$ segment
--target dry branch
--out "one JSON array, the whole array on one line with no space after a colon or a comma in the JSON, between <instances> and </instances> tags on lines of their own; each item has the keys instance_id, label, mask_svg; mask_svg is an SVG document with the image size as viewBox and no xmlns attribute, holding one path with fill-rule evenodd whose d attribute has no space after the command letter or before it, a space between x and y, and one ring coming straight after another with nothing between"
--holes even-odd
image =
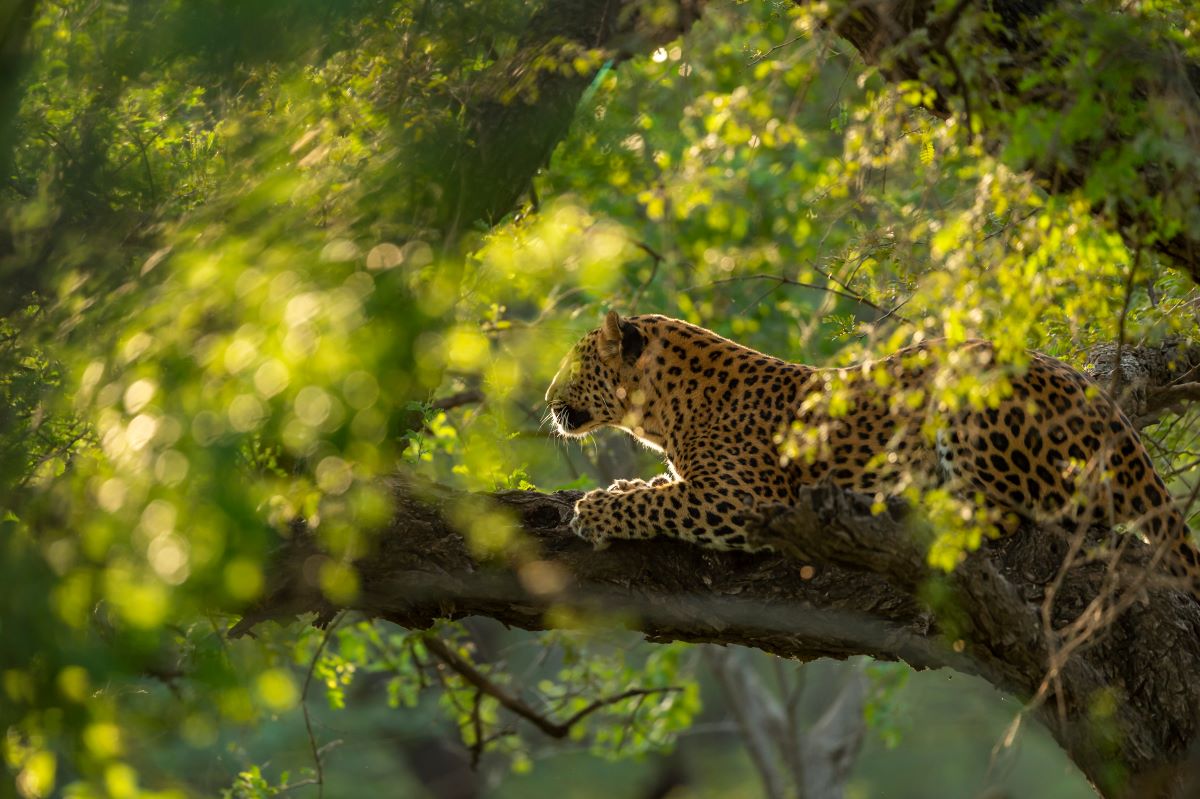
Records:
<instances>
[{"instance_id":1,"label":"dry branch","mask_svg":"<svg viewBox=\"0 0 1200 799\"><path fill-rule=\"evenodd\" d=\"M574 726L593 713L605 707L633 697L676 691L675 687L643 689L631 689L593 701L563 721L554 721L531 707L515 694L494 682L437 636L429 633L424 639L425 647L447 666L480 692L494 698L509 711L530 722L546 735L559 739L565 738Z\"/></svg>"}]
</instances>

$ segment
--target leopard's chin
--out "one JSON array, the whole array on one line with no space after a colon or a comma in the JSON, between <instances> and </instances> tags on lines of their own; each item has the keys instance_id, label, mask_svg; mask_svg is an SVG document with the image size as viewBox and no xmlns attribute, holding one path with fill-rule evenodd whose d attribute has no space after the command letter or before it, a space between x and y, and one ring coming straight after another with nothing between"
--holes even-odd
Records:
<instances>
[{"instance_id":1,"label":"leopard's chin","mask_svg":"<svg viewBox=\"0 0 1200 799\"><path fill-rule=\"evenodd\" d=\"M583 438L600 429L603 425L595 423L589 423L583 426L569 429L565 429L560 425L556 425L557 432L563 437L572 438Z\"/></svg>"}]
</instances>

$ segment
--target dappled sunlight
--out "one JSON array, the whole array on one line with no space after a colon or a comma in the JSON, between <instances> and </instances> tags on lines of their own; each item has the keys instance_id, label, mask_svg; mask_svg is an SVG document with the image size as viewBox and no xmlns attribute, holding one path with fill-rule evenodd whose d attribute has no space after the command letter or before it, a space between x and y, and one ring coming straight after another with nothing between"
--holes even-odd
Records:
<instances>
[{"instance_id":1,"label":"dappled sunlight","mask_svg":"<svg viewBox=\"0 0 1200 799\"><path fill-rule=\"evenodd\" d=\"M421 782L420 765L379 754L452 729L469 779L505 790L570 750L627 763L682 747L693 761L711 759L710 743L688 739L712 694L696 648L680 642L645 644L612 629L638 626L632 606L580 607L565 600L577 579L493 492L592 488L663 472L659 457L609 430L573 440L556 434L544 394L574 344L612 311L679 317L773 356L831 369L772 443L783 464L838 462L834 432L864 386L888 396L887 413L998 409L1038 349L1081 369L1097 344L1129 345L1195 335L1197 300L1193 283L1160 249L1195 213L1145 175L1194 169L1198 155L1178 145L1192 124L1163 100L1151 110L1166 133L1137 135L1101 94L1137 83L1113 65L1063 56L1024 80L1043 97L1091 85L1058 119L1043 105L981 107L990 62L960 56L969 98L939 95L958 63L937 61L922 81L895 79L831 33L826 4L709 4L700 12L673 2L641 4L587 34L557 31L539 2L238 2L138 4L49 0L34 5L20 79L0 77L14 93L12 121L0 120L0 272L7 284L1 316L0 576L11 589L0 603L0 754L20 797L261 797L314 785L325 792ZM365 594L363 571L389 539L413 534L395 508L427 482L477 493L441 509L486 577L512 572L512 586L548 607L540 638L467 622L425 563L395 580L429 584L426 602L451 620L411 631L349 611ZM893 486L866 491L877 514L897 495L923 510L913 532L941 576L1008 525L978 494L951 491L882 450L869 466L898 472ZM279 551L309 545L299 571L328 612L310 626L257 627L256 638L226 638L237 615L295 589L273 581ZM1143 431L1157 467L1196 514L1196 412L1177 402L1167 422ZM1137 21L1195 58L1198 19L1183 3L1136 4L1093 33L1103 43ZM878 359L912 344L936 374L921 387L896 386ZM1053 185L1040 165L1107 152L1088 180ZM887 686L865 702L887 747L904 744ZM340 719L358 713L359 740L336 752ZM945 428L916 421L913 434L934 448ZM986 24L973 7L961 24L981 42ZM986 364L968 354L973 339L993 341ZM873 795L886 782L872 776L847 795ZM427 607L389 617L435 623ZM984 136L985 124L1007 131L1002 147ZM738 761L736 775L753 782L754 766ZM879 684L904 682L877 664Z\"/></svg>"}]
</instances>

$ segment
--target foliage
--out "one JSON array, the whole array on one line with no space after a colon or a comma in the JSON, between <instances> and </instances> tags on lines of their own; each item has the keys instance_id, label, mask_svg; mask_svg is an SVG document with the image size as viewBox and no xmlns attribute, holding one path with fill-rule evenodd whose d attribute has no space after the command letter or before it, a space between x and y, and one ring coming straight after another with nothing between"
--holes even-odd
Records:
<instances>
[{"instance_id":1,"label":"foliage","mask_svg":"<svg viewBox=\"0 0 1200 799\"><path fill-rule=\"evenodd\" d=\"M541 5L506 0L301 2L46 0L37 5L13 131L12 167L0 186L0 265L7 288L0 306L0 580L0 725L6 769L21 796L274 796L317 777L323 758L289 775L250 761L198 779L160 767L148 753L165 734L203 754L228 730L259 728L306 710L319 688L336 711L382 700L397 713L439 709L465 743L519 771L533 767L545 740L430 654L421 634L347 618L327 633L296 626L249 641L224 641L228 617L263 593L267 552L301 518L329 552L317 579L333 601L355 594L353 569L392 511L379 479L400 465L439 481L476 489L581 487L654 470L650 459L609 438L572 446L547 441L540 396L567 347L609 308L680 316L780 356L839 366L919 339L989 337L1014 369L1032 346L1077 364L1093 343L1193 333L1193 285L1127 236L1104 200L1119 194L1151 209L1160 226L1136 232L1146 243L1187 222L1186 209L1154 201L1139 168L1193 169L1198 151L1120 127L1137 82L1105 59L1106 42L1130 30L1196 52L1197 12L1184 2L1149 2L1092 30L1083 63L1066 47L1081 31L1057 17L1056 50L1026 88L1045 102L985 111L1007 137L1002 148L986 147L961 109L942 119L926 82L888 83L820 27L818 9L777 4L713 4L688 36L619 64L605 51L542 52L539 69L593 77L565 139L503 219L450 219L447 177L480 133L472 113L500 92L506 104L537 103L536 74L516 88L503 82ZM634 686L648 692L602 707L571 728L570 740L607 759L668 750L701 712L693 658L685 646L630 647L570 618L582 630L482 645L477 630L449 626L435 632L497 684L559 720ZM1099 141L1097 130L1127 134L1087 184L1050 193L1026 171L1035 162ZM1151 436L1161 466L1182 487L1195 483L1195 414L1190 411ZM478 549L538 563L509 520L469 508L463 522ZM924 495L944 534L930 556L947 569L987 531ZM902 676L879 669L867 714L890 745L898 728L889 697ZM1005 389L966 376L937 389L943 402L987 402ZM963 42L959 59L976 96L988 79L988 53ZM1066 114L1050 115L1046 91L1072 93ZM963 17L963 39L993 23L974 10Z\"/></svg>"},{"instance_id":2,"label":"foliage","mask_svg":"<svg viewBox=\"0 0 1200 799\"><path fill-rule=\"evenodd\" d=\"M895 696L908 680L911 673L905 668L896 664L880 663L871 663L865 671L870 683L870 690L864 709L865 719L889 749L897 747L903 739L901 715L897 711Z\"/></svg>"}]
</instances>

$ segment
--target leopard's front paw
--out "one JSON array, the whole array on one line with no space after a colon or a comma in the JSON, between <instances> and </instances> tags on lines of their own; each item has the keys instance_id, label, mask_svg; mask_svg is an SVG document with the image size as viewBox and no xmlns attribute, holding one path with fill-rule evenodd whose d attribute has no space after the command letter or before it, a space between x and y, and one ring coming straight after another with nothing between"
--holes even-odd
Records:
<instances>
[{"instance_id":1,"label":"leopard's front paw","mask_svg":"<svg viewBox=\"0 0 1200 799\"><path fill-rule=\"evenodd\" d=\"M587 493L576 502L574 515L570 523L570 528L576 535L592 544L595 550L601 550L607 548L610 544L609 536L605 526L606 519L602 505L602 498L609 493L601 488Z\"/></svg>"}]
</instances>

